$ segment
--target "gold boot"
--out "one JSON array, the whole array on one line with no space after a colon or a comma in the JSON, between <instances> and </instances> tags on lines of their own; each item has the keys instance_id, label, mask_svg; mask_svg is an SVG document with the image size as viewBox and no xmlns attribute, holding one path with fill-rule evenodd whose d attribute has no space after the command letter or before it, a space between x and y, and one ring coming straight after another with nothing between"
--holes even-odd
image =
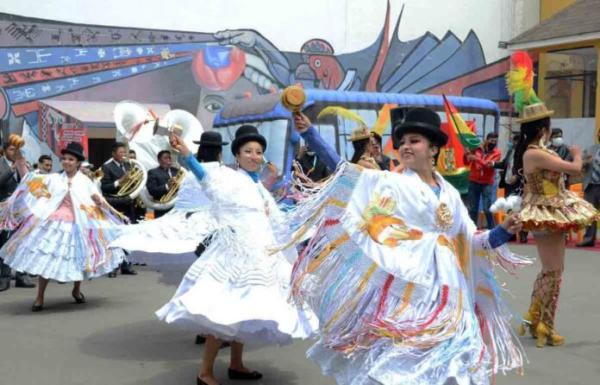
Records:
<instances>
[{"instance_id":1,"label":"gold boot","mask_svg":"<svg viewBox=\"0 0 600 385\"><path fill-rule=\"evenodd\" d=\"M565 339L557 333L554 327L556 313L562 278L562 271L550 271L543 274L545 275L542 287L540 306L540 320L536 328L536 347L541 348L547 345L554 346L559 346L564 344Z\"/></svg>"},{"instance_id":2,"label":"gold boot","mask_svg":"<svg viewBox=\"0 0 600 385\"><path fill-rule=\"evenodd\" d=\"M533 299L528 311L523 316L523 321L519 326L518 332L520 336L524 336L528 329L532 338L536 338L536 328L539 322L540 316L540 301L536 298Z\"/></svg>"},{"instance_id":3,"label":"gold boot","mask_svg":"<svg viewBox=\"0 0 600 385\"><path fill-rule=\"evenodd\" d=\"M521 336L525 335L528 328L530 335L534 338L536 338L536 328L538 323L540 319L541 297L541 293L542 283L546 274L540 272L537 276L533 286L530 305L528 310L523 317L523 321L518 328L518 332Z\"/></svg>"},{"instance_id":4,"label":"gold boot","mask_svg":"<svg viewBox=\"0 0 600 385\"><path fill-rule=\"evenodd\" d=\"M541 349L547 345L552 346L560 346L564 344L565 340L563 336L557 334L555 330L551 329L546 325L541 322L537 325L536 330L537 337L536 340L536 346Z\"/></svg>"}]
</instances>

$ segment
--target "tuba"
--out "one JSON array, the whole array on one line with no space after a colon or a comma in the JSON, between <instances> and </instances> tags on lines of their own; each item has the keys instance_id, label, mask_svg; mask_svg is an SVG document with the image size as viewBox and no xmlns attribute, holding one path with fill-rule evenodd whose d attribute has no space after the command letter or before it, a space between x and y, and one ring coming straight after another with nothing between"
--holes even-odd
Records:
<instances>
[{"instance_id":1,"label":"tuba","mask_svg":"<svg viewBox=\"0 0 600 385\"><path fill-rule=\"evenodd\" d=\"M173 186L168 190L166 194L162 196L159 200L155 200L150 194L146 188L141 190L140 197L145 207L155 210L167 210L171 208L175 205L177 194L187 174L187 170L180 166L177 173L175 176L175 182Z\"/></svg>"},{"instance_id":2,"label":"tuba","mask_svg":"<svg viewBox=\"0 0 600 385\"><path fill-rule=\"evenodd\" d=\"M139 195L146 184L147 176L147 172L145 168L141 163L136 160L132 159L126 159L125 161L131 164L131 168L127 173L128 178L126 180L123 184L119 186L119 190L112 196L121 197L128 197L133 200Z\"/></svg>"},{"instance_id":3,"label":"tuba","mask_svg":"<svg viewBox=\"0 0 600 385\"><path fill-rule=\"evenodd\" d=\"M171 132L173 132L180 136L188 146L192 152L196 152L198 145L193 143L193 140L197 140L201 135L204 130L199 120L192 114L184 110L175 109L168 112L160 121L158 128L161 131L157 134L167 135Z\"/></svg>"},{"instance_id":4,"label":"tuba","mask_svg":"<svg viewBox=\"0 0 600 385\"><path fill-rule=\"evenodd\" d=\"M135 139L138 141L141 140L149 140L153 135L153 128L158 118L150 111L140 104L130 101L122 101L115 106L113 114L118 135L123 137L129 142Z\"/></svg>"}]
</instances>

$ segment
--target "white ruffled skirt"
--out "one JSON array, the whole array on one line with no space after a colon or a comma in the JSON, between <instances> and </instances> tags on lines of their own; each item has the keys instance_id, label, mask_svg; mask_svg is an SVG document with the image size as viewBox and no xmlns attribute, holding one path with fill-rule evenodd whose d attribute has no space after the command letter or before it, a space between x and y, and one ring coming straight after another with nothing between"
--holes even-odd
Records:
<instances>
[{"instance_id":1,"label":"white ruffled skirt","mask_svg":"<svg viewBox=\"0 0 600 385\"><path fill-rule=\"evenodd\" d=\"M0 256L6 264L18 271L41 276L45 278L65 282L80 281L97 277L107 274L119 266L124 257L123 251L119 249L108 250L108 242L116 237L116 226L106 229L94 229L87 231L78 226L76 222L49 220L39 222L31 215L12 235L0 251ZM99 231L102 236L95 236Z\"/></svg>"},{"instance_id":2,"label":"white ruffled skirt","mask_svg":"<svg viewBox=\"0 0 600 385\"><path fill-rule=\"evenodd\" d=\"M156 312L157 316L163 321L189 329L197 333L211 335L224 340L241 342L254 345L273 344L281 345L290 343L293 338L306 338L312 335L317 326L315 317L310 312L306 312L298 308L289 301L289 278L291 274L291 266L280 253L270 255L255 244L253 246L229 228L216 233L207 249L197 261L190 267L171 301Z\"/></svg>"},{"instance_id":3,"label":"white ruffled skirt","mask_svg":"<svg viewBox=\"0 0 600 385\"><path fill-rule=\"evenodd\" d=\"M192 211L179 209L175 209L157 219L144 221L134 225L123 225L120 236L110 244L110 248L121 248L129 251L128 259L130 262L145 263L149 265L180 264L191 265L196 259L195 251L199 243L211 234L215 226L213 217L208 209L204 209Z\"/></svg>"}]
</instances>

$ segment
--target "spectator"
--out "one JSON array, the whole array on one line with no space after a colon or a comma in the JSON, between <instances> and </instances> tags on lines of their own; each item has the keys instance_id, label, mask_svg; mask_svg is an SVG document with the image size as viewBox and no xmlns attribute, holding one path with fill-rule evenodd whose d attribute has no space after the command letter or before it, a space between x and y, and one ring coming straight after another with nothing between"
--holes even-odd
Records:
<instances>
[{"instance_id":1,"label":"spectator","mask_svg":"<svg viewBox=\"0 0 600 385\"><path fill-rule=\"evenodd\" d=\"M41 174L50 174L52 171L53 163L52 158L48 155L41 155L38 160L38 173Z\"/></svg>"},{"instance_id":2,"label":"spectator","mask_svg":"<svg viewBox=\"0 0 600 385\"><path fill-rule=\"evenodd\" d=\"M585 200L593 204L596 209L600 208L600 144L594 144L585 150L583 154L583 165L584 177L583 181L584 195ZM577 247L591 247L595 245L597 229L597 223L593 222L586 230L583 241L577 244ZM600 142L600 134L598 139Z\"/></svg>"},{"instance_id":3,"label":"spectator","mask_svg":"<svg viewBox=\"0 0 600 385\"><path fill-rule=\"evenodd\" d=\"M558 128L552 129L549 149L555 151L560 157L563 160L571 162L573 159L571 155L570 151L568 147L564 142L563 137L563 133L562 129ZM568 175L564 175L565 186L568 190L570 184Z\"/></svg>"},{"instance_id":4,"label":"spectator","mask_svg":"<svg viewBox=\"0 0 600 385\"><path fill-rule=\"evenodd\" d=\"M517 189L523 185L519 183L519 178L513 174L512 167L513 169L514 155L514 149L519 139L519 133L513 133L507 144L507 151L502 161L494 164L494 168L495 168L500 170L499 187L504 189L504 195L507 197L511 195L520 194L519 190Z\"/></svg>"},{"instance_id":5,"label":"spectator","mask_svg":"<svg viewBox=\"0 0 600 385\"><path fill-rule=\"evenodd\" d=\"M570 151L568 147L564 142L562 129L558 128L554 128L551 133L550 144L549 148L554 151L559 155L562 160L572 161L572 157Z\"/></svg>"},{"instance_id":6,"label":"spectator","mask_svg":"<svg viewBox=\"0 0 600 385\"><path fill-rule=\"evenodd\" d=\"M507 145L507 151L502 161L495 164L493 168L500 169L500 178L499 187L504 189L504 196L507 197L511 195L521 195L523 183L523 179L517 175L515 175L513 171L514 159L514 150L518 144L520 135L517 131L512 135ZM527 243L528 233L524 231L521 231L519 237L521 243ZM512 236L511 240L516 240L516 236Z\"/></svg>"},{"instance_id":7,"label":"spectator","mask_svg":"<svg viewBox=\"0 0 600 385\"><path fill-rule=\"evenodd\" d=\"M132 159L136 160L137 159L137 155L135 151L136 150L130 149L128 151L128 159Z\"/></svg>"},{"instance_id":8,"label":"spectator","mask_svg":"<svg viewBox=\"0 0 600 385\"><path fill-rule=\"evenodd\" d=\"M465 163L470 167L469 186L467 199L468 203L469 214L474 223L478 224L480 202L482 203L483 209L485 215L487 228L491 229L496 225L490 209L494 195L495 163L500 162L501 154L497 147L498 134L494 133L488 133L482 147L477 148L465 155Z\"/></svg>"},{"instance_id":9,"label":"spectator","mask_svg":"<svg viewBox=\"0 0 600 385\"><path fill-rule=\"evenodd\" d=\"M319 159L315 152L310 149L308 145L304 145L306 146L302 146L298 152L296 159L300 165L304 174L313 181L317 182L324 179L330 175L331 171L327 169L326 165Z\"/></svg>"},{"instance_id":10,"label":"spectator","mask_svg":"<svg viewBox=\"0 0 600 385\"><path fill-rule=\"evenodd\" d=\"M371 155L375 160L379 166L381 170L392 170L396 168L400 163L396 160L390 158L383 154L382 147L382 137L378 134L374 132L371 132L370 143L371 141Z\"/></svg>"}]
</instances>

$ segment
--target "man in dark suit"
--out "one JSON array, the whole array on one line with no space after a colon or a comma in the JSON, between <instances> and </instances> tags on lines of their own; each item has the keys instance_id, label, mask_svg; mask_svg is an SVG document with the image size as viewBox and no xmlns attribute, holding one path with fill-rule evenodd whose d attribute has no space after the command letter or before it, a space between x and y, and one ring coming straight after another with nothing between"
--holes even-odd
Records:
<instances>
[{"instance_id":1,"label":"man in dark suit","mask_svg":"<svg viewBox=\"0 0 600 385\"><path fill-rule=\"evenodd\" d=\"M25 161L20 154L19 150L13 145L6 142L2 144L4 155L0 157L0 202L4 201L9 198L16 188L27 170L25 165ZM4 264L2 259L0 259L0 291L4 291L10 289L10 276L11 270L9 266ZM15 277L15 287L33 288L35 285L27 274L16 272ZM10 231L1 230L0 233L0 248L6 243L10 236Z\"/></svg>"},{"instance_id":2,"label":"man in dark suit","mask_svg":"<svg viewBox=\"0 0 600 385\"><path fill-rule=\"evenodd\" d=\"M115 196L121 186L128 181L128 172L131 168L131 164L126 161L127 153L127 148L125 144L121 142L115 142L112 147L112 157L102 166L103 176L101 180L101 189L104 196L108 202L117 210L130 219L131 223L135 223L134 201L129 196L119 197ZM131 263L124 261L121 266L121 273L127 275L133 275L137 274L131 267ZM109 273L109 277L115 277L117 272Z\"/></svg>"},{"instance_id":3,"label":"man in dark suit","mask_svg":"<svg viewBox=\"0 0 600 385\"><path fill-rule=\"evenodd\" d=\"M159 151L157 158L159 165L157 168L149 170L146 185L148 191L154 200L158 201L169 191L176 181L176 176L178 172L177 168L172 167L172 161L171 154L168 150ZM156 219L169 211L170 210L155 210L154 215Z\"/></svg>"},{"instance_id":4,"label":"man in dark suit","mask_svg":"<svg viewBox=\"0 0 600 385\"><path fill-rule=\"evenodd\" d=\"M329 176L331 172L327 168L325 164L318 157L315 152L310 149L307 144L299 149L296 159L300 165L304 174L314 182L318 182L324 179Z\"/></svg>"}]
</instances>

